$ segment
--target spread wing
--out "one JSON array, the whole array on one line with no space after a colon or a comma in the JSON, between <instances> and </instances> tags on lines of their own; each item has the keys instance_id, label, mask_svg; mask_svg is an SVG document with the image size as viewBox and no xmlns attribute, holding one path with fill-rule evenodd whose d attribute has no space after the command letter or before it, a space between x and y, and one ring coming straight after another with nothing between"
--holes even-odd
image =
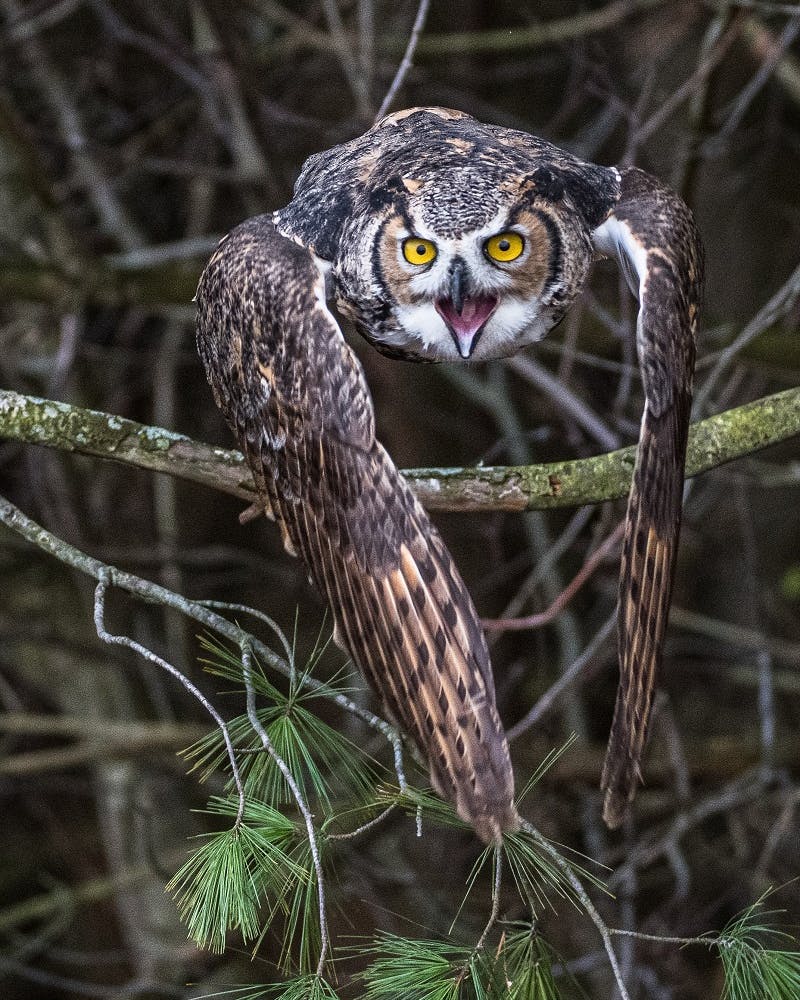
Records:
<instances>
[{"instance_id":1,"label":"spread wing","mask_svg":"<svg viewBox=\"0 0 800 1000\"><path fill-rule=\"evenodd\" d=\"M373 406L361 369L325 303L323 277L310 253L277 233L267 215L246 222L226 237L202 274L197 294L199 350L217 402L242 446L267 512L279 523L287 549L301 558L332 609L337 642L349 652L398 724L410 733L429 761L432 784L488 842L519 823L513 803L513 779L506 738L497 713L488 652L476 611L439 535L374 434Z\"/></svg>"},{"instance_id":2,"label":"spread wing","mask_svg":"<svg viewBox=\"0 0 800 1000\"><path fill-rule=\"evenodd\" d=\"M702 283L702 247L689 209L677 195L643 172L634 168L621 172L620 198L611 215L592 235L598 250L616 256L640 305L637 327L637 346L646 399L626 520L619 591L618 630L620 677L612 728L602 776L605 821L612 827L619 826L636 791L654 691L660 667L664 634L671 600L680 524L686 447L691 406L696 330Z\"/></svg>"}]
</instances>

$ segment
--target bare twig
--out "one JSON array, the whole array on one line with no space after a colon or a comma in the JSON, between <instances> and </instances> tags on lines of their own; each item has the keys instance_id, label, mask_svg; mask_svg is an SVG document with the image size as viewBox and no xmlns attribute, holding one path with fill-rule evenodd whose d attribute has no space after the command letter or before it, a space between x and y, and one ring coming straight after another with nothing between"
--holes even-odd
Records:
<instances>
[{"instance_id":1,"label":"bare twig","mask_svg":"<svg viewBox=\"0 0 800 1000\"><path fill-rule=\"evenodd\" d=\"M397 803L392 803L372 819L351 831L340 833L325 833L327 840L337 840L342 841L355 839L363 834L376 827L386 819L397 807Z\"/></svg>"},{"instance_id":2,"label":"bare twig","mask_svg":"<svg viewBox=\"0 0 800 1000\"><path fill-rule=\"evenodd\" d=\"M787 315L800 300L800 265L798 265L779 289L749 322L739 334L719 355L715 364L697 393L694 408L695 413L702 413L720 378L740 352L754 339Z\"/></svg>"},{"instance_id":3,"label":"bare twig","mask_svg":"<svg viewBox=\"0 0 800 1000\"><path fill-rule=\"evenodd\" d=\"M755 868L755 879L766 880L767 876L767 871L782 838L796 829L793 822L795 812L800 805L800 788L794 788L787 797L777 818L770 829Z\"/></svg>"},{"instance_id":4,"label":"bare twig","mask_svg":"<svg viewBox=\"0 0 800 1000\"><path fill-rule=\"evenodd\" d=\"M294 657L294 652L285 634L278 624L269 616L259 610L242 604L210 600L203 600L196 602L205 607L236 612L237 611L254 617L266 624L273 632L279 641L286 655L286 659L290 670L289 677L290 681L294 681L296 672Z\"/></svg>"},{"instance_id":5,"label":"bare twig","mask_svg":"<svg viewBox=\"0 0 800 1000\"><path fill-rule=\"evenodd\" d=\"M337 55L346 80L356 102L357 109L360 116L366 118L370 118L370 97L368 85L360 71L357 60L351 47L350 38L345 30L339 9L337 0L322 0L322 8L330 31L334 49Z\"/></svg>"},{"instance_id":6,"label":"bare twig","mask_svg":"<svg viewBox=\"0 0 800 1000\"><path fill-rule=\"evenodd\" d=\"M430 35L421 40L418 52L433 55L489 52L528 51L548 45L558 44L610 29L639 12L662 6L665 0L616 0L598 9L526 26L501 29L491 31Z\"/></svg>"},{"instance_id":7,"label":"bare twig","mask_svg":"<svg viewBox=\"0 0 800 1000\"><path fill-rule=\"evenodd\" d=\"M775 78L795 104L800 104L800 59L790 52L784 52L775 69ZM744 24L742 34L743 40L747 43L755 57L764 60L775 46L775 36L755 17L750 17ZM777 13L800 14L800 4L793 5L773 5L777 8L784 7L783 11L778 8ZM757 7L756 4L740 4L739 6Z\"/></svg>"},{"instance_id":8,"label":"bare twig","mask_svg":"<svg viewBox=\"0 0 800 1000\"><path fill-rule=\"evenodd\" d=\"M698 801L677 814L666 830L644 839L629 853L624 862L608 880L609 887L613 889L625 880L629 870L647 867L660 858L668 855L686 833L711 817L747 805L760 797L765 787L774 776L767 773L760 767L740 775L722 789Z\"/></svg>"},{"instance_id":9,"label":"bare twig","mask_svg":"<svg viewBox=\"0 0 800 1000\"><path fill-rule=\"evenodd\" d=\"M761 631L711 617L674 605L671 612L671 622L678 627L730 645L753 650L757 652L765 648L774 659L793 666L800 665L800 643L777 637L766 636Z\"/></svg>"},{"instance_id":10,"label":"bare twig","mask_svg":"<svg viewBox=\"0 0 800 1000\"><path fill-rule=\"evenodd\" d=\"M51 64L47 54L37 36L32 35L19 48L19 52L43 97L49 105L57 122L61 140L72 163L76 178L106 231L115 237L122 248L131 249L142 244L144 239L137 226L119 201L108 179L89 153L89 142L78 110L74 103L68 86ZM10 28L22 20L22 12L15 0L0 0L0 6Z\"/></svg>"},{"instance_id":11,"label":"bare twig","mask_svg":"<svg viewBox=\"0 0 800 1000\"><path fill-rule=\"evenodd\" d=\"M376 115L376 122L387 114L412 65L413 56L426 20L431 0L420 0L416 16L405 52L396 73Z\"/></svg>"},{"instance_id":12,"label":"bare twig","mask_svg":"<svg viewBox=\"0 0 800 1000\"><path fill-rule=\"evenodd\" d=\"M559 410L567 417L571 417L600 446L609 450L619 447L620 442L619 437L586 403L540 363L525 354L509 359L505 364L524 379L555 402Z\"/></svg>"},{"instance_id":13,"label":"bare twig","mask_svg":"<svg viewBox=\"0 0 800 1000\"><path fill-rule=\"evenodd\" d=\"M481 950L484 946L489 934L497 922L500 911L500 894L502 879L502 866L503 850L502 843L497 843L494 848L494 856L493 860L494 874L492 886L492 906L489 918L475 947L476 952Z\"/></svg>"},{"instance_id":14,"label":"bare twig","mask_svg":"<svg viewBox=\"0 0 800 1000\"><path fill-rule=\"evenodd\" d=\"M212 718L222 734L239 800L235 824L239 827L243 815L245 802L243 785L228 727L216 709L185 674L156 654L128 636L110 634L105 627L105 600L107 591L112 582L112 573L104 567L100 572L95 592L94 617L95 626L98 636L103 642L125 646L172 675L203 707Z\"/></svg>"},{"instance_id":15,"label":"bare twig","mask_svg":"<svg viewBox=\"0 0 800 1000\"><path fill-rule=\"evenodd\" d=\"M652 116L637 129L635 137L635 144L640 145L657 132L679 107L699 90L707 78L720 63L739 34L741 29L740 21L736 19L715 44L695 71L661 106Z\"/></svg>"},{"instance_id":16,"label":"bare twig","mask_svg":"<svg viewBox=\"0 0 800 1000\"><path fill-rule=\"evenodd\" d=\"M561 557L572 548L582 530L588 523L594 512L592 507L582 507L574 514L564 529L552 543L543 557L537 559L529 574L519 587L500 615L501 618L516 618L528 599L533 595L543 579L551 571Z\"/></svg>"},{"instance_id":17,"label":"bare twig","mask_svg":"<svg viewBox=\"0 0 800 1000\"><path fill-rule=\"evenodd\" d=\"M725 122L715 135L713 141L732 135L739 125L747 110L757 95L776 71L782 59L800 32L800 12L796 12L794 17L787 23L781 35L763 54L761 66L737 97Z\"/></svg>"},{"instance_id":18,"label":"bare twig","mask_svg":"<svg viewBox=\"0 0 800 1000\"><path fill-rule=\"evenodd\" d=\"M551 710L554 704L574 685L601 650L612 635L616 626L616 610L604 623L584 650L539 699L524 717L507 731L508 738L511 742L534 725Z\"/></svg>"},{"instance_id":19,"label":"bare twig","mask_svg":"<svg viewBox=\"0 0 800 1000\"><path fill-rule=\"evenodd\" d=\"M490 631L519 631L537 629L552 621L567 605L592 575L604 559L614 550L621 540L624 533L624 524L620 523L617 527L589 557L579 571L551 604L544 611L526 616L513 618L482 619L483 628Z\"/></svg>"},{"instance_id":20,"label":"bare twig","mask_svg":"<svg viewBox=\"0 0 800 1000\"><path fill-rule=\"evenodd\" d=\"M170 723L120 722L116 720L93 719L89 731L84 718L45 715L30 715L23 713L12 713L0 716L0 732L52 738L56 736L67 737L79 741L72 745L11 754L0 759L0 774L19 777L72 768L94 762L107 762L111 758L146 753L160 748L177 750L200 739L206 732L206 728L196 725Z\"/></svg>"}]
</instances>

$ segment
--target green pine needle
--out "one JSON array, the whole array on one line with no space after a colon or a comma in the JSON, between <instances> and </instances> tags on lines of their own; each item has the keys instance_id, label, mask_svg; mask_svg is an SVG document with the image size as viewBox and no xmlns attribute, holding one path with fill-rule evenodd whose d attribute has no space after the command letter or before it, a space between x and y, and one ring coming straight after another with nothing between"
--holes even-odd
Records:
<instances>
[{"instance_id":1,"label":"green pine needle","mask_svg":"<svg viewBox=\"0 0 800 1000\"><path fill-rule=\"evenodd\" d=\"M464 983L471 974L471 949L431 940L415 940L388 934L382 934L362 951L376 956L360 977L365 986L362 1000L458 1000Z\"/></svg>"},{"instance_id":2,"label":"green pine needle","mask_svg":"<svg viewBox=\"0 0 800 1000\"><path fill-rule=\"evenodd\" d=\"M273 993L268 994L271 1000L338 1000L337 994L327 981L315 975L309 975L290 980L283 984Z\"/></svg>"},{"instance_id":3,"label":"green pine needle","mask_svg":"<svg viewBox=\"0 0 800 1000\"><path fill-rule=\"evenodd\" d=\"M547 772L574 744L577 740L577 735L573 732L562 745L549 751L536 768L517 797L517 805L520 806L525 798Z\"/></svg>"},{"instance_id":4,"label":"green pine needle","mask_svg":"<svg viewBox=\"0 0 800 1000\"><path fill-rule=\"evenodd\" d=\"M199 945L218 953L224 950L227 931L239 930L245 942L255 940L262 931L263 924L259 917L261 903L271 898L281 899L287 884L305 876L304 870L287 854L297 839L293 823L263 803L248 803L243 823L230 829L204 836L204 842L165 887L175 895L180 915L186 924L190 935ZM236 815L236 801L216 799L210 804L209 812L225 816Z\"/></svg>"},{"instance_id":5,"label":"green pine needle","mask_svg":"<svg viewBox=\"0 0 800 1000\"><path fill-rule=\"evenodd\" d=\"M286 905L288 909L284 929L280 965L287 972L291 970L295 961L301 973L309 974L316 969L320 953L321 941L317 902L317 886L316 873L308 842L303 840L297 847L293 857L294 863L304 871L304 877L293 882Z\"/></svg>"},{"instance_id":6,"label":"green pine needle","mask_svg":"<svg viewBox=\"0 0 800 1000\"><path fill-rule=\"evenodd\" d=\"M334 787L362 801L371 795L378 779L377 765L349 740L300 704L296 703L284 709L279 706L261 713L270 739L277 753L285 761L306 799L317 798L327 811L331 809L331 797ZM282 774L268 754L260 753L249 757L245 762L248 783L257 793L276 805L294 801Z\"/></svg>"},{"instance_id":7,"label":"green pine needle","mask_svg":"<svg viewBox=\"0 0 800 1000\"><path fill-rule=\"evenodd\" d=\"M379 803L384 807L394 803L411 816L416 816L420 810L423 823L430 822L439 825L462 829L470 829L469 825L460 818L450 804L437 796L432 790L419 788L408 785L403 792L396 784L384 783L378 787L376 804Z\"/></svg>"},{"instance_id":8,"label":"green pine needle","mask_svg":"<svg viewBox=\"0 0 800 1000\"><path fill-rule=\"evenodd\" d=\"M248 986L225 991L220 993L207 994L197 1000L212 1000L212 998L229 997L235 1000L339 1000L337 993L327 981L316 975L304 975L280 983L263 985L258 987Z\"/></svg>"},{"instance_id":9,"label":"green pine needle","mask_svg":"<svg viewBox=\"0 0 800 1000\"><path fill-rule=\"evenodd\" d=\"M255 660L251 677L256 691L270 703L257 712L278 755L284 760L307 802L317 798L326 810L330 810L333 788L364 801L370 796L379 778L379 766L349 739L317 717L305 704L320 695L304 686L303 681L308 672L298 674L288 694L284 694L269 681ZM293 802L293 795L275 762L264 749L247 716L242 715L230 721L228 728L235 747L248 752L239 755L241 774L246 779L249 793L277 807ZM221 732L215 730L183 752L205 778L227 763L227 752ZM241 683L242 667L240 655L214 640L204 639L202 643L211 656L203 661L211 672ZM321 655L315 648L314 657Z\"/></svg>"},{"instance_id":10,"label":"green pine needle","mask_svg":"<svg viewBox=\"0 0 800 1000\"><path fill-rule=\"evenodd\" d=\"M724 968L724 988L722 1000L796 1000L800 995L800 951L780 948L781 943L796 941L791 936L764 923L764 918L774 915L775 911L763 911L765 894L730 923L715 942Z\"/></svg>"},{"instance_id":11,"label":"green pine needle","mask_svg":"<svg viewBox=\"0 0 800 1000\"><path fill-rule=\"evenodd\" d=\"M549 899L550 892L570 901L579 908L580 904L573 887L562 872L531 835L524 830L504 834L503 847L520 896L535 909L537 902L540 906L555 909ZM603 882L581 866L569 859L568 863L579 878L602 890L607 891Z\"/></svg>"},{"instance_id":12,"label":"green pine needle","mask_svg":"<svg viewBox=\"0 0 800 1000\"><path fill-rule=\"evenodd\" d=\"M547 944L531 925L522 925L516 930L507 931L503 946L496 963L502 967L505 980L508 1000L559 1000L560 995L552 971L552 967L555 957Z\"/></svg>"}]
</instances>

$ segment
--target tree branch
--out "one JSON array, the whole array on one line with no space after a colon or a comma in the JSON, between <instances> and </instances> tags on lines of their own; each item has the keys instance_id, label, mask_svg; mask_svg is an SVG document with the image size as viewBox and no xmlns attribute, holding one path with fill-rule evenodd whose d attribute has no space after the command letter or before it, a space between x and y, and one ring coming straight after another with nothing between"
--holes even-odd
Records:
<instances>
[{"instance_id":1,"label":"tree branch","mask_svg":"<svg viewBox=\"0 0 800 1000\"><path fill-rule=\"evenodd\" d=\"M447 55L493 52L528 51L550 45L557 45L593 34L611 29L634 15L663 5L665 0L616 0L599 9L525 26L515 26L496 30L460 32L443 34L430 34L421 38L418 47L419 54L442 56ZM393 49L399 46L398 39L390 37L378 40Z\"/></svg>"},{"instance_id":2,"label":"tree branch","mask_svg":"<svg viewBox=\"0 0 800 1000\"><path fill-rule=\"evenodd\" d=\"M164 429L140 424L120 417L0 389L0 438L113 460L147 470L166 473L225 492L251 503L254 499L254 485L241 453L203 443ZM630 447L580 460L527 466L426 469L408 470L404 473L416 495L429 510L484 512L489 511L519 511L594 504L624 496L629 489L636 447ZM723 412L691 426L687 458L687 477L691 477L800 434L800 388L793 388Z\"/></svg>"},{"instance_id":3,"label":"tree branch","mask_svg":"<svg viewBox=\"0 0 800 1000\"><path fill-rule=\"evenodd\" d=\"M35 522L4 497L0 496L0 522L44 552L98 581L120 589L146 602L174 609L239 646L246 639L261 661L272 669L288 677L292 676L293 666L258 639L204 605L175 593L160 585L104 563L54 535ZM304 686L315 691L362 720L373 729L382 734L393 747L396 760L402 759L402 744L396 730L387 722L355 702L345 694L307 673L303 679ZM400 770L398 780L403 784L404 778Z\"/></svg>"}]
</instances>

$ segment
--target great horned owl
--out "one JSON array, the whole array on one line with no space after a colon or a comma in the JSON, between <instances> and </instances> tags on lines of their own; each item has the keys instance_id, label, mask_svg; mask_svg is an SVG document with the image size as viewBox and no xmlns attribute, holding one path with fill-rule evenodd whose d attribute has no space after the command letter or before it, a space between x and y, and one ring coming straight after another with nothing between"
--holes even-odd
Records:
<instances>
[{"instance_id":1,"label":"great horned owl","mask_svg":"<svg viewBox=\"0 0 800 1000\"><path fill-rule=\"evenodd\" d=\"M702 267L700 242L689 210L677 195L637 168L622 170L592 165L526 133L480 123L464 113L436 108L417 108L387 116L362 136L307 160L287 208L246 222L224 240L202 276L198 292L198 344L215 396L244 449L267 512L279 522L287 547L301 556L335 616L337 640L359 665L395 720L410 733L429 761L432 784L487 841L518 825L507 742L496 709L489 657L475 609L441 539L375 437L372 404L360 368L325 301L331 298L371 344L388 355L414 360L442 361L504 357L545 336L579 294L594 256L614 256L639 302L637 345L646 399L626 523L619 592L619 689L603 776L605 820L616 827L635 793L671 596L678 538Z\"/></svg>"}]
</instances>

